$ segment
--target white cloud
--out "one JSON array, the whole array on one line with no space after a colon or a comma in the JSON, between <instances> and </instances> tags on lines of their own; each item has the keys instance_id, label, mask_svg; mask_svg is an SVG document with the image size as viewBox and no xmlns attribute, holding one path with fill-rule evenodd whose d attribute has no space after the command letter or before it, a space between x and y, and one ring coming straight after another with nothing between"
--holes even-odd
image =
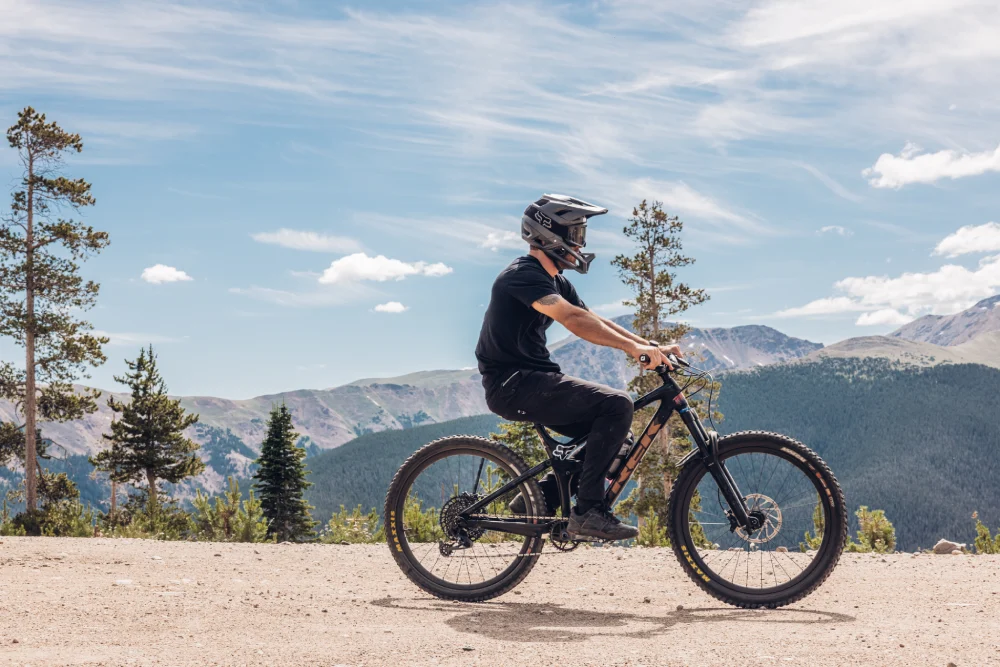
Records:
<instances>
[{"instance_id":1,"label":"white cloud","mask_svg":"<svg viewBox=\"0 0 1000 667\"><path fill-rule=\"evenodd\" d=\"M323 252L343 253L356 251L360 249L360 243L353 238L325 234L311 231L304 231L282 228L274 232L263 232L251 234L252 239L261 243L276 245L290 249Z\"/></svg>"},{"instance_id":2,"label":"white cloud","mask_svg":"<svg viewBox=\"0 0 1000 667\"><path fill-rule=\"evenodd\" d=\"M992 221L978 226L969 225L962 227L942 240L934 249L933 254L954 257L965 254L985 252L995 252L1000 251L1000 224Z\"/></svg>"},{"instance_id":3,"label":"white cloud","mask_svg":"<svg viewBox=\"0 0 1000 667\"><path fill-rule=\"evenodd\" d=\"M828 297L815 300L803 306L786 309L777 312L774 316L784 318L820 316L838 314L846 312L869 310L866 307L846 297Z\"/></svg>"},{"instance_id":4,"label":"white cloud","mask_svg":"<svg viewBox=\"0 0 1000 667\"><path fill-rule=\"evenodd\" d=\"M489 231L486 238L482 243L481 247L496 251L502 248L509 249L519 249L524 248L525 243L520 234L512 231Z\"/></svg>"},{"instance_id":5,"label":"white cloud","mask_svg":"<svg viewBox=\"0 0 1000 667\"><path fill-rule=\"evenodd\" d=\"M845 237L849 237L853 235L853 231L839 225L828 225L820 228L817 233L820 234L833 233Z\"/></svg>"},{"instance_id":6,"label":"white cloud","mask_svg":"<svg viewBox=\"0 0 1000 667\"><path fill-rule=\"evenodd\" d=\"M870 312L869 317L858 319L859 324L892 317L887 313L876 313L890 309L906 313L911 319L924 314L947 315L966 309L977 301L995 294L1000 290L1000 255L985 257L973 271L958 265L944 265L934 272L920 273L904 273L898 277L880 276L848 277L835 283L834 288L844 295L816 300L801 307L788 309L775 313L774 317L804 317L852 312Z\"/></svg>"},{"instance_id":7,"label":"white cloud","mask_svg":"<svg viewBox=\"0 0 1000 667\"><path fill-rule=\"evenodd\" d=\"M162 264L157 264L142 270L141 279L152 284L158 284L194 280L187 273L174 267L167 266Z\"/></svg>"},{"instance_id":8,"label":"white cloud","mask_svg":"<svg viewBox=\"0 0 1000 667\"><path fill-rule=\"evenodd\" d=\"M408 307L397 301L391 301L386 303L376 305L374 308L374 312L385 313L401 313L409 309Z\"/></svg>"},{"instance_id":9,"label":"white cloud","mask_svg":"<svg viewBox=\"0 0 1000 667\"><path fill-rule=\"evenodd\" d=\"M401 280L409 276L420 275L436 277L446 275L452 272L452 268L442 263L431 264L421 261L410 263L380 255L371 257L364 253L356 253L336 260L323 272L319 279L319 283L329 285L362 281L376 281Z\"/></svg>"},{"instance_id":10,"label":"white cloud","mask_svg":"<svg viewBox=\"0 0 1000 667\"><path fill-rule=\"evenodd\" d=\"M856 321L856 325L861 326L899 326L912 321L914 317L906 315L894 309L891 308L887 309L882 309L870 312L862 313Z\"/></svg>"},{"instance_id":11,"label":"white cloud","mask_svg":"<svg viewBox=\"0 0 1000 667\"><path fill-rule=\"evenodd\" d=\"M944 178L957 179L962 177L979 175L991 171L1000 171L1000 145L996 150L977 153L964 153L953 150L944 150L934 153L918 153L911 148L896 156L887 153L880 156L872 167L865 169L862 173L873 187L898 189L913 183L930 183Z\"/></svg>"}]
</instances>

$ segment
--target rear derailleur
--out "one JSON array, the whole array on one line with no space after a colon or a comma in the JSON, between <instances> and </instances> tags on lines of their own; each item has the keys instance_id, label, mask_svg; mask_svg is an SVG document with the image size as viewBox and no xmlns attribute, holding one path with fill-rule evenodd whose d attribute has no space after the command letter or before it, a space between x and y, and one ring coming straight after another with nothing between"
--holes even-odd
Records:
<instances>
[{"instance_id":1,"label":"rear derailleur","mask_svg":"<svg viewBox=\"0 0 1000 667\"><path fill-rule=\"evenodd\" d=\"M461 513L479 501L479 495L463 492L447 501L442 507L440 513L440 526L445 536L449 541L439 540L439 551L443 556L448 557L456 550L468 549L473 546L474 541L482 537L485 531L481 529L470 529L466 527Z\"/></svg>"}]
</instances>

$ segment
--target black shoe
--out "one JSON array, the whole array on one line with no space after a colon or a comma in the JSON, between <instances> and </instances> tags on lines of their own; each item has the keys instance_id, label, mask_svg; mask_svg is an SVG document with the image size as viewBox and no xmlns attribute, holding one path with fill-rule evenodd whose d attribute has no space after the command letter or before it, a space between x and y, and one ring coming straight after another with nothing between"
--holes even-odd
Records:
<instances>
[{"instance_id":1,"label":"black shoe","mask_svg":"<svg viewBox=\"0 0 1000 667\"><path fill-rule=\"evenodd\" d=\"M597 538L602 540L615 541L633 539L639 535L638 528L622 523L611 511L602 506L594 506L582 514L578 513L577 507L573 508L567 528L570 538L585 537Z\"/></svg>"},{"instance_id":2,"label":"black shoe","mask_svg":"<svg viewBox=\"0 0 1000 667\"><path fill-rule=\"evenodd\" d=\"M557 483L553 475L551 473L539 481L540 488L542 489L546 507L546 516L553 516L560 505ZM512 513L521 515L526 514L527 510L526 503L522 493L518 493L513 500L509 503L508 508Z\"/></svg>"}]
</instances>

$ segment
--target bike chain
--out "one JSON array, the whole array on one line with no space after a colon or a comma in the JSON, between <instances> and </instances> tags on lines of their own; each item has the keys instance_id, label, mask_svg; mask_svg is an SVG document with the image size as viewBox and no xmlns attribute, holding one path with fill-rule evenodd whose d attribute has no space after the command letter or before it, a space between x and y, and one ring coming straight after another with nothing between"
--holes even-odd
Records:
<instances>
[{"instance_id":1,"label":"bike chain","mask_svg":"<svg viewBox=\"0 0 1000 667\"><path fill-rule=\"evenodd\" d=\"M569 549L558 547L551 538L550 534L541 535L542 539L547 539L557 551L542 552L526 554L518 554L517 558L537 558L544 554L546 555L567 554L574 550L580 544L603 544L608 545L613 544L613 541L594 539L573 540L569 543L576 545ZM554 516L532 515L517 515L517 519L568 521L564 517ZM480 514L468 515L471 518L502 521L507 520L513 517L507 516L500 516Z\"/></svg>"}]
</instances>

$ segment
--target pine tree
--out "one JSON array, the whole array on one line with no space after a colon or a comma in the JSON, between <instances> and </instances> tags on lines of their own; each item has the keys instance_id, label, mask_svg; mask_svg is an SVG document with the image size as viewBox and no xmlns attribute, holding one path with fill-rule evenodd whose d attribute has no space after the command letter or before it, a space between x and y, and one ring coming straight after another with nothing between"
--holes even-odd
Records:
<instances>
[{"instance_id":1,"label":"pine tree","mask_svg":"<svg viewBox=\"0 0 1000 667\"><path fill-rule=\"evenodd\" d=\"M263 542L267 535L267 521L263 513L260 500L256 499L251 488L248 500L244 500L236 478L231 475L228 479L228 490L215 497L214 507L209 496L202 495L200 489L192 501L194 509L192 520L200 539L212 541L241 542Z\"/></svg>"},{"instance_id":2,"label":"pine tree","mask_svg":"<svg viewBox=\"0 0 1000 667\"><path fill-rule=\"evenodd\" d=\"M304 499L304 491L312 485L305 480L307 473L304 463L306 451L296 444L299 436L293 429L291 413L285 404L273 407L269 417L267 434L261 448L260 456L256 461L258 468L254 476L264 514L269 523L269 534L277 537L278 541L298 541L313 537L316 523L311 518L310 512L311 508Z\"/></svg>"},{"instance_id":3,"label":"pine tree","mask_svg":"<svg viewBox=\"0 0 1000 667\"><path fill-rule=\"evenodd\" d=\"M91 458L91 463L100 470L107 471L113 481L132 483L146 481L148 494L147 510L151 517L155 514L158 500L157 481L163 480L174 484L204 471L205 465L197 456L199 445L183 435L183 431L198 421L199 416L186 413L178 400L168 397L166 385L158 370L152 346L142 350L136 361L126 361L129 371L122 377L116 376L114 380L131 388L131 402L125 403L109 397L108 404L118 417L111 423L111 433L102 435L112 446Z\"/></svg>"},{"instance_id":4,"label":"pine tree","mask_svg":"<svg viewBox=\"0 0 1000 667\"><path fill-rule=\"evenodd\" d=\"M13 193L11 210L0 219L0 336L9 337L26 351L24 369L7 362L0 364L0 398L10 400L24 419L23 425L10 427L4 439L14 436L18 457L24 460L27 511L35 510L37 497L38 420L74 420L97 409L98 390L73 391L73 380L85 376L85 366L98 366L106 360L101 348L109 339L91 334L92 325L73 316L95 304L100 285L79 276L79 262L107 247L108 234L60 216L67 211L76 211L96 203L85 180L60 176L64 152L82 152L83 144L79 135L68 133L29 106L18 114L18 122L7 130L8 144L17 151L23 170L18 189Z\"/></svg>"},{"instance_id":5,"label":"pine tree","mask_svg":"<svg viewBox=\"0 0 1000 667\"><path fill-rule=\"evenodd\" d=\"M499 432L490 434L491 439L505 445L522 457L529 467L533 466L543 461L547 458L543 443L531 423L527 422L501 422L499 426Z\"/></svg>"},{"instance_id":6,"label":"pine tree","mask_svg":"<svg viewBox=\"0 0 1000 667\"><path fill-rule=\"evenodd\" d=\"M683 222L663 211L661 203L643 200L634 210L622 232L637 245L637 252L633 256L619 255L611 262L618 270L623 283L632 290L634 297L623 303L635 309L633 324L634 331L643 338L660 342L679 341L688 330L685 325L677 324L664 328L665 320L709 299L704 290L692 288L677 279L674 269L690 265L695 259L681 255ZM662 526L667 524L667 498L677 473L676 464L680 441L686 438L684 427L675 414L666 427L660 431L637 470L638 486L623 503L622 510L638 514L641 523L651 512L657 515ZM639 373L629 384L629 389L641 395L659 386L659 377L653 373ZM652 416L654 407L635 412L633 431L638 434Z\"/></svg>"}]
</instances>

